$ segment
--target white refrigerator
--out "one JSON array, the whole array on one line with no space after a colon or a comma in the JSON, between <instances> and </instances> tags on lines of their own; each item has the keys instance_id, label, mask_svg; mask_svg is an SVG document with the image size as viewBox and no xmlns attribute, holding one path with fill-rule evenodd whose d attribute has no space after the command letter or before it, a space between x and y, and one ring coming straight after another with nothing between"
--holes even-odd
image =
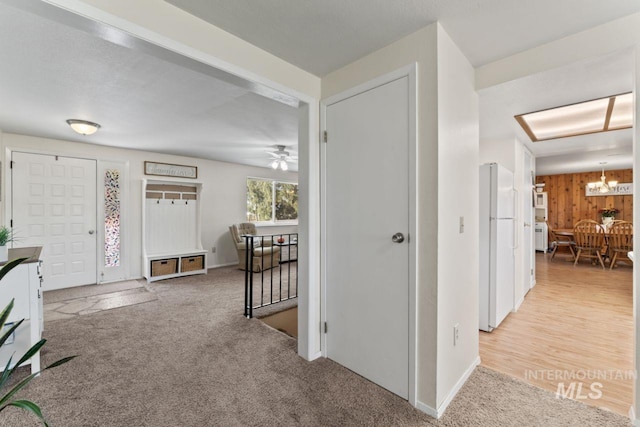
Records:
<instances>
[{"instance_id":1,"label":"white refrigerator","mask_svg":"<svg viewBox=\"0 0 640 427\"><path fill-rule=\"evenodd\" d=\"M517 194L514 188L514 178L513 173L497 163L491 163L480 166L480 237L479 320L479 330L490 332L499 325L514 308L515 278L515 268L514 270L516 241L515 215L517 203Z\"/></svg>"}]
</instances>

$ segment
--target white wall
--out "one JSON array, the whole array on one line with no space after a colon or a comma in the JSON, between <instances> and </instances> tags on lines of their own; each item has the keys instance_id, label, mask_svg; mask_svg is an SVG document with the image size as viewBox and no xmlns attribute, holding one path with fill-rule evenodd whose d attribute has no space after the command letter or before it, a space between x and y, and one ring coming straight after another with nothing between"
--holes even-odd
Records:
<instances>
[{"instance_id":1,"label":"white wall","mask_svg":"<svg viewBox=\"0 0 640 427\"><path fill-rule=\"evenodd\" d=\"M141 183L143 178L154 179L157 177L144 175L143 165L144 160L198 166L198 181L203 183L201 202L202 226L202 248L208 250L208 268L237 262L237 252L229 234L228 228L231 224L246 221L246 180L247 176L270 178L296 182L298 178L297 173L201 159L108 147L5 133L2 137L3 157L6 149L94 159L112 161L129 161L129 182L125 184L128 190L128 200L123 200L123 209L129 212L130 218L122 218L129 228L129 232L124 237L123 245L129 245L122 251L128 253L129 272L130 278L138 278L142 276L142 225L141 221L142 203ZM297 226L290 227L260 227L259 234L272 234L282 232L297 232ZM2 197L2 212L5 212L6 197ZM3 180L3 195L7 194L6 180ZM217 248L216 253L212 253L213 246Z\"/></svg>"},{"instance_id":2,"label":"white wall","mask_svg":"<svg viewBox=\"0 0 640 427\"><path fill-rule=\"evenodd\" d=\"M519 141L514 140L513 145L515 149L514 156L514 187L517 192L518 198L516 210L517 218L515 222L516 230L516 237L517 245L514 251L515 260L514 269L515 278L514 287L514 310L518 309L521 302L529 288L525 283L524 276L524 259L527 253L523 245L525 228L524 227L525 218L524 215L524 207L520 200L524 197L531 197L531 189L523 187L524 175L530 173L524 170L523 160L524 156L524 147Z\"/></svg>"},{"instance_id":3,"label":"white wall","mask_svg":"<svg viewBox=\"0 0 640 427\"><path fill-rule=\"evenodd\" d=\"M516 149L516 144L514 138L509 139L495 140L490 140L480 139L479 164L492 163L497 163L503 166L509 170L515 173L516 165L515 153Z\"/></svg>"},{"instance_id":4,"label":"white wall","mask_svg":"<svg viewBox=\"0 0 640 427\"><path fill-rule=\"evenodd\" d=\"M322 78L322 98L327 98L413 63L417 63L418 109L418 143L416 161L418 187L416 196L417 238L417 263L416 267L417 287L417 395L418 407L435 415L436 402L437 290L437 262L438 258L437 243L437 187L430 183L437 183L438 176L437 107L437 82L436 55L437 25L434 24L416 32L388 46L362 58Z\"/></svg>"},{"instance_id":5,"label":"white wall","mask_svg":"<svg viewBox=\"0 0 640 427\"><path fill-rule=\"evenodd\" d=\"M437 406L439 414L444 410L478 362L478 333L479 215L478 161L479 139L479 113L478 96L475 90L474 69L442 27L438 25L438 209L438 274L437 391ZM453 335L454 325L459 325L459 342L454 346ZM464 233L459 232L461 216L464 220Z\"/></svg>"},{"instance_id":6,"label":"white wall","mask_svg":"<svg viewBox=\"0 0 640 427\"><path fill-rule=\"evenodd\" d=\"M487 64L476 69L476 89L478 90L523 77L567 65L590 58L597 57L625 49L633 49L640 40L640 12L589 29L524 51L500 60Z\"/></svg>"},{"instance_id":7,"label":"white wall","mask_svg":"<svg viewBox=\"0 0 640 427\"><path fill-rule=\"evenodd\" d=\"M640 165L640 150L636 148L638 143L640 143L640 103L638 99L638 92L640 89L640 42L635 48L635 73L634 88L635 98L634 102L633 145L633 163L634 173ZM640 372L640 356L639 358L640 329L638 326L638 319L640 319L640 305L639 301L640 283L640 276L636 267L633 268L634 321L634 325L635 357L634 366L636 373ZM638 418L640 411L640 376L637 375L634 385L634 403L633 408L635 413L633 421L635 426L640 426L640 418ZM638 195L639 188L634 182L633 197L633 206L639 206L640 198ZM633 213L633 223L640 224L640 209L634 208ZM640 238L636 232L633 238L633 243L635 248L640 248Z\"/></svg>"}]
</instances>

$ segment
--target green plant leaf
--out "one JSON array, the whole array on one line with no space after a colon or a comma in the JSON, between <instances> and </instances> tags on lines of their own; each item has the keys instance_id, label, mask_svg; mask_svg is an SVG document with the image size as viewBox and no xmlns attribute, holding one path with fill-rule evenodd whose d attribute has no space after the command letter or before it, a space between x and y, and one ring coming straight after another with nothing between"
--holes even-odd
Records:
<instances>
[{"instance_id":1,"label":"green plant leaf","mask_svg":"<svg viewBox=\"0 0 640 427\"><path fill-rule=\"evenodd\" d=\"M6 366L0 378L0 388L1 390L4 385L4 384L10 376L12 372L13 371L8 368L12 365L11 364L13 358L13 354L12 356L10 356Z\"/></svg>"},{"instance_id":2,"label":"green plant leaf","mask_svg":"<svg viewBox=\"0 0 640 427\"><path fill-rule=\"evenodd\" d=\"M22 257L24 258L18 258L10 261L5 264L0 270L0 280L14 268L18 265L29 258L25 257Z\"/></svg>"},{"instance_id":3,"label":"green plant leaf","mask_svg":"<svg viewBox=\"0 0 640 427\"><path fill-rule=\"evenodd\" d=\"M25 378L17 384L8 392L0 399L0 412L6 408L9 403L12 396L29 383L32 379L36 377L40 372L32 374Z\"/></svg>"},{"instance_id":4,"label":"green plant leaf","mask_svg":"<svg viewBox=\"0 0 640 427\"><path fill-rule=\"evenodd\" d=\"M38 405L30 401L26 400L17 400L8 404L8 406L12 406L20 408L28 411L34 414L43 422L44 426L49 426L45 419L43 415L41 410Z\"/></svg>"},{"instance_id":5,"label":"green plant leaf","mask_svg":"<svg viewBox=\"0 0 640 427\"><path fill-rule=\"evenodd\" d=\"M42 339L39 341L30 348L20 359L16 364L15 366L19 366L23 363L30 359L33 355L39 351L42 346L46 343L46 339Z\"/></svg>"},{"instance_id":6,"label":"green plant leaf","mask_svg":"<svg viewBox=\"0 0 640 427\"><path fill-rule=\"evenodd\" d=\"M43 369L38 372L32 374L27 377L19 383L4 396L0 400L0 412L6 408L11 397L18 391L25 386L35 377L46 370L59 366L71 360L78 356L74 356L66 357L55 362ZM36 343L30 350L34 349L37 345ZM20 365L17 363L14 368ZM41 340L40 342L47 340ZM20 360L24 359L24 357Z\"/></svg>"},{"instance_id":7,"label":"green plant leaf","mask_svg":"<svg viewBox=\"0 0 640 427\"><path fill-rule=\"evenodd\" d=\"M16 329L22 324L25 319L21 319L21 320L12 325L0 338L0 348Z\"/></svg>"},{"instance_id":8,"label":"green plant leaf","mask_svg":"<svg viewBox=\"0 0 640 427\"><path fill-rule=\"evenodd\" d=\"M14 302L15 298L13 298L10 302L0 314L0 325L4 325L14 306Z\"/></svg>"},{"instance_id":9,"label":"green plant leaf","mask_svg":"<svg viewBox=\"0 0 640 427\"><path fill-rule=\"evenodd\" d=\"M34 378L44 371L61 365L78 356L71 356L56 361L40 371L32 374L23 379L10 390L0 397L0 413L9 406L13 406L35 414L42 422L45 427L49 426L43 415L41 410L37 404L27 400L12 400L13 396L30 382ZM18 367L36 354L46 343L46 339L42 339L30 348L10 370L13 354L9 359L5 368L0 377L0 390ZM0 280L6 276L10 271L28 258L25 257L12 260L0 268ZM24 318L11 326L8 330L4 332L0 338L0 347L5 343L8 338L22 324ZM14 299L0 313L0 325L4 326L14 306ZM10 242L13 238L11 231L5 227L0 227L0 245L8 238Z\"/></svg>"},{"instance_id":10,"label":"green plant leaf","mask_svg":"<svg viewBox=\"0 0 640 427\"><path fill-rule=\"evenodd\" d=\"M55 362L49 365L44 369L42 371L50 369L61 365L68 362L73 359L79 356L77 355L72 356L66 357Z\"/></svg>"},{"instance_id":11,"label":"green plant leaf","mask_svg":"<svg viewBox=\"0 0 640 427\"><path fill-rule=\"evenodd\" d=\"M6 246L6 244L14 240L13 235L12 229L6 226L0 226L0 246Z\"/></svg>"}]
</instances>

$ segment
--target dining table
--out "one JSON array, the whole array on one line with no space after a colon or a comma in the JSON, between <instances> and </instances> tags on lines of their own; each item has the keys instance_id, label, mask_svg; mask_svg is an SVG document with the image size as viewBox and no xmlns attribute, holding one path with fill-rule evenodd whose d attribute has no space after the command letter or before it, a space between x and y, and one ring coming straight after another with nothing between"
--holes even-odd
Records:
<instances>
[{"instance_id":1,"label":"dining table","mask_svg":"<svg viewBox=\"0 0 640 427\"><path fill-rule=\"evenodd\" d=\"M574 240L574 229L554 229L554 233L560 238L565 238L568 240ZM604 235L604 248L606 252L602 255L606 258L612 258L608 247L609 243L610 234L605 230ZM630 256L633 257L633 255Z\"/></svg>"}]
</instances>

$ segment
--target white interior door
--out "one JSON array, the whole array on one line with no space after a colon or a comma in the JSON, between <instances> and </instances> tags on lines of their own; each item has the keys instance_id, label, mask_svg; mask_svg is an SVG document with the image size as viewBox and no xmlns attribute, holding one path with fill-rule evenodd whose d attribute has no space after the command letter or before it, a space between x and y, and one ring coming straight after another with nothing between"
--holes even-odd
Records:
<instances>
[{"instance_id":1,"label":"white interior door","mask_svg":"<svg viewBox=\"0 0 640 427\"><path fill-rule=\"evenodd\" d=\"M409 220L409 77L404 77L327 106L326 111L326 126L329 138L326 148L326 316L327 325L326 348L328 357L400 396L408 399L409 385L409 250L408 240ZM404 235L404 242L394 243L391 239L397 232Z\"/></svg>"},{"instance_id":2,"label":"white interior door","mask_svg":"<svg viewBox=\"0 0 640 427\"><path fill-rule=\"evenodd\" d=\"M26 153L12 152L12 223L16 240L13 247L43 246L44 290L64 288L96 283L97 272L96 267L96 162L92 160Z\"/></svg>"}]
</instances>

